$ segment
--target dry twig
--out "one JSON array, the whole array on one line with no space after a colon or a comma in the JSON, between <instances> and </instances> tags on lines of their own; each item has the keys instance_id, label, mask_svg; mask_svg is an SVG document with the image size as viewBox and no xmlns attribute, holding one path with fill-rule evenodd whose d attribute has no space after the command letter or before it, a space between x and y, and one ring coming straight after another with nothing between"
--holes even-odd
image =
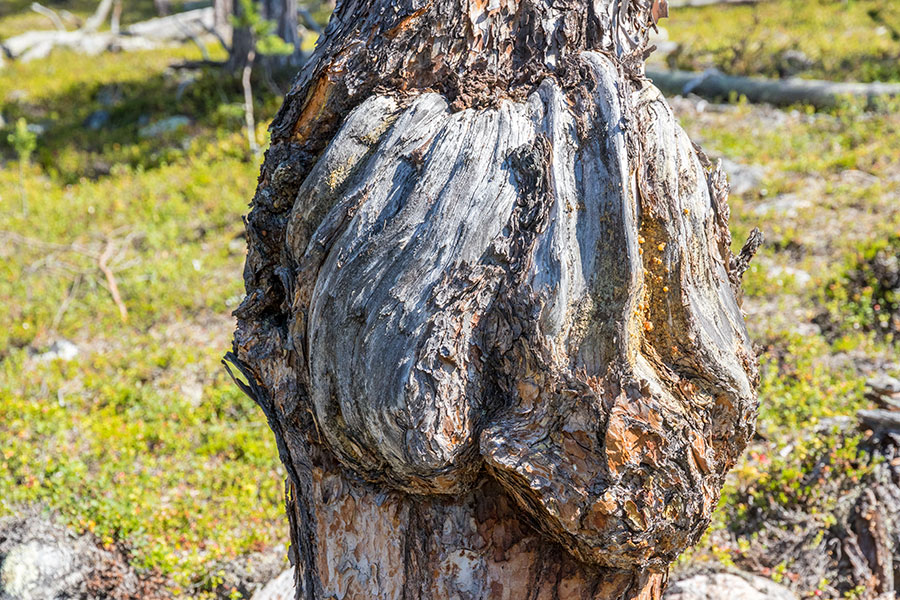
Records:
<instances>
[{"instance_id":1,"label":"dry twig","mask_svg":"<svg viewBox=\"0 0 900 600\"><path fill-rule=\"evenodd\" d=\"M114 275L108 264L109 259L113 256L115 247L113 238L108 238L104 250L98 258L98 266L105 276L109 287L110 293L118 309L123 323L127 323L127 309L121 298Z\"/></svg>"}]
</instances>

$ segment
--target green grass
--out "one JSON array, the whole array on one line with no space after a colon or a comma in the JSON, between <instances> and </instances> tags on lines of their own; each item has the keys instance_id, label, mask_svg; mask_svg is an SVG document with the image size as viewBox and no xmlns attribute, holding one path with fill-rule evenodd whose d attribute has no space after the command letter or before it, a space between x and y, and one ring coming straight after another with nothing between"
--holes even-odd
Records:
<instances>
[{"instance_id":1,"label":"green grass","mask_svg":"<svg viewBox=\"0 0 900 600\"><path fill-rule=\"evenodd\" d=\"M753 227L760 227L767 239L743 280L750 333L760 350L759 431L766 439L756 442L729 477L710 530L698 547L682 556L679 565L710 561L754 569L763 553L772 564L758 572L788 582L793 565L766 549L761 522L777 528L784 512L807 515L807 527L825 536L834 525L834 501L862 480L870 469L869 458L858 450L860 435L853 426L856 410L872 406L864 395L866 378L895 361L900 349L896 336L882 335L872 325L896 298L877 286L868 263L877 252L895 252L900 228L900 110L895 106L868 113L850 103L834 111L818 112L800 105L780 112L739 102L720 111L688 112L680 116L684 126L711 156L723 156L745 165L762 165L767 172L760 189L730 200L736 249ZM732 66L722 61L746 38L758 40L760 55L769 55L782 47L800 47L811 57L823 57L818 67L802 75L838 79L864 79L862 63L877 64L882 41L863 44L862 17L867 9L897 10L888 2L810 3L774 2L750 6L674 10L666 26L675 41L692 40L679 60L682 68L718 67L734 73L774 75L759 62ZM761 208L788 194L804 201L793 214ZM824 434L814 429L835 416L850 419L845 432ZM846 586L840 581L797 590L808 596ZM753 12L763 13L764 30L753 27ZM824 309L832 326L815 328ZM832 21L846 12L851 14L840 28ZM801 282L793 273L807 273L808 282ZM884 47L898 48L893 41Z\"/></svg>"},{"instance_id":2,"label":"green grass","mask_svg":"<svg viewBox=\"0 0 900 600\"><path fill-rule=\"evenodd\" d=\"M190 85L169 65L201 56L188 46L150 52L102 55L88 59L62 51L30 64L10 64L0 71L0 93L9 125L0 132L3 142L17 117L44 126L33 160L20 169L13 147L0 145L6 163L0 172L0 435L0 516L35 504L58 514L77 531L92 531L103 544L125 545L135 567L158 572L170 580L173 592L202 597L196 590L209 564L280 544L283 538L282 474L273 439L257 408L237 390L220 365L234 323L227 316L243 295L241 272L245 250L241 217L255 188L258 165L248 154L239 111L239 85L216 71L196 73ZM138 139L140 126L176 114L189 116L191 126L160 138ZM60 337L78 345L79 355L69 362L39 360L38 355ZM108 248L108 262L128 313L123 322L98 259ZM258 87L259 138L279 101ZM81 126L88 113L109 109L109 124L97 132Z\"/></svg>"},{"instance_id":3,"label":"green grass","mask_svg":"<svg viewBox=\"0 0 900 600\"><path fill-rule=\"evenodd\" d=\"M669 59L670 65L678 68L701 70L714 67L731 74L775 77L788 75L835 80L879 81L900 81L900 8L896 3L883 0L783 0L746 5L677 8L670 11L670 18L662 23L669 33L670 39L682 45ZM792 67L785 53L800 52L808 59L798 68Z\"/></svg>"},{"instance_id":4,"label":"green grass","mask_svg":"<svg viewBox=\"0 0 900 600\"><path fill-rule=\"evenodd\" d=\"M119 331L119 345L86 354L67 364L60 361L36 364L19 351L3 361L0 412L6 441L0 457L0 510L7 512L23 504L40 503L56 511L77 529L95 533L105 545L125 540L137 567L155 569L173 577L176 584L189 586L196 572L211 560L267 548L278 541L271 536L281 515L281 486L268 431L251 402L239 394L218 367L216 348L198 348L190 344L162 343L151 334ZM196 378L197 395L189 398L183 390L186 376Z\"/></svg>"},{"instance_id":5,"label":"green grass","mask_svg":"<svg viewBox=\"0 0 900 600\"><path fill-rule=\"evenodd\" d=\"M887 238L879 239L859 249L839 275L823 286L819 300L825 310L821 320L835 335L850 335L856 331L873 332L891 342L900 335L900 268L900 233Z\"/></svg>"}]
</instances>

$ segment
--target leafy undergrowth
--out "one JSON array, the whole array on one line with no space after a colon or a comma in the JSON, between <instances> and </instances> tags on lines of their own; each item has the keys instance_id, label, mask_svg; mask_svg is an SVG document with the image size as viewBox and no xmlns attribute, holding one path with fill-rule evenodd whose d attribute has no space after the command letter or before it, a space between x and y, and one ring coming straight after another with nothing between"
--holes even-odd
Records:
<instances>
[{"instance_id":1,"label":"leafy undergrowth","mask_svg":"<svg viewBox=\"0 0 900 600\"><path fill-rule=\"evenodd\" d=\"M700 70L714 67L726 73L741 75L762 75L772 77L796 76L834 80L879 81L900 81L900 6L888 0L782 0L744 5L675 8L663 23L672 41L679 43L678 49L668 57L669 66L683 69Z\"/></svg>"},{"instance_id":2,"label":"leafy undergrowth","mask_svg":"<svg viewBox=\"0 0 900 600\"><path fill-rule=\"evenodd\" d=\"M820 301L824 309L816 321L831 335L838 335L855 330L873 332L889 341L896 339L900 336L900 234L889 238L878 240L859 251L843 272L823 288Z\"/></svg>"},{"instance_id":3,"label":"leafy undergrowth","mask_svg":"<svg viewBox=\"0 0 900 600\"><path fill-rule=\"evenodd\" d=\"M208 565L279 545L283 537L282 475L273 441L254 404L239 392L219 364L234 326L228 314L243 296L241 271L245 252L242 217L255 186L258 166L246 149L238 84L218 71L174 71L170 65L201 58L198 49L188 46L148 52L103 55L88 59L66 52L54 52L48 59L0 68L0 97L7 126L0 131L3 142L23 118L38 141L32 159L21 162L12 144L0 145L0 302L0 516L36 505L60 515L74 530L93 532L102 543L127 548L132 565L169 581L172 593L201 598ZM279 100L260 83L257 87L259 139ZM187 124L157 135L138 135L140 129L174 116L186 117ZM128 318L124 319L110 290L114 281ZM92 129L84 121L101 110L107 115ZM55 358L48 350L64 355L72 343L78 355Z\"/></svg>"},{"instance_id":4,"label":"leafy undergrowth","mask_svg":"<svg viewBox=\"0 0 900 600\"><path fill-rule=\"evenodd\" d=\"M755 444L739 467L733 472L723 492L714 521L701 544L681 557L679 568L688 568L690 564L716 562L761 574L798 591L803 598L869 598L870 591L853 579L853 569L842 552L842 544L852 527L854 511L864 490L881 482L881 475L875 473L875 467L883 462L882 457L873 454L863 435L842 433L837 427L821 426L775 453L763 444Z\"/></svg>"},{"instance_id":5,"label":"leafy undergrowth","mask_svg":"<svg viewBox=\"0 0 900 600\"><path fill-rule=\"evenodd\" d=\"M897 336L884 335L885 315L895 301L890 267L900 229L900 115L897 111L866 113L850 106L825 113L799 107L785 111L739 103L735 105L708 105L701 101L675 100L675 109L692 138L703 144L707 152L746 165L760 165L765 174L756 186L730 199L736 247L755 225L761 228L767 239L743 280L748 327L760 353L760 405L758 429L760 435L729 478L711 529L699 546L681 558L679 570L711 561L754 571L787 584L805 598L867 597L836 565L824 569L822 557L842 534L848 497L862 487L873 461L859 447L861 433L856 426L856 410L872 407L864 392L866 379L880 373L898 376L900 349ZM827 326L822 320L823 305L828 310Z\"/></svg>"}]
</instances>

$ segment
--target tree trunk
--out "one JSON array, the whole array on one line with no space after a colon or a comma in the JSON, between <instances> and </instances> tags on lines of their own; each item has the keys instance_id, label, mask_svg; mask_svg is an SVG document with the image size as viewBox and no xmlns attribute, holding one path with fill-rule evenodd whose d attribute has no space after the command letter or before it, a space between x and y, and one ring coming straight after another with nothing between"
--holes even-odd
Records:
<instances>
[{"instance_id":1,"label":"tree trunk","mask_svg":"<svg viewBox=\"0 0 900 600\"><path fill-rule=\"evenodd\" d=\"M253 35L248 27L238 27L232 26L231 41L231 45L227 67L229 71L236 74L243 73L244 69L247 65L247 60L254 48L255 42ZM240 0L230 0L233 18L239 22L242 18L243 7Z\"/></svg>"},{"instance_id":2,"label":"tree trunk","mask_svg":"<svg viewBox=\"0 0 900 600\"><path fill-rule=\"evenodd\" d=\"M254 0L261 18L275 23L275 34L294 48L294 53L286 56L281 55L273 56L258 56L259 60L265 61L266 66L280 69L291 65L295 66L301 64L301 40L299 34L299 28L297 0ZM251 33L247 28L238 27L234 29L232 36L232 47L229 60L229 68L234 72L242 71L246 65L246 61L250 48L255 42ZM231 0L234 16L240 19L242 7L240 2L236 0Z\"/></svg>"},{"instance_id":3,"label":"tree trunk","mask_svg":"<svg viewBox=\"0 0 900 600\"><path fill-rule=\"evenodd\" d=\"M299 34L298 8L297 0L261 0L260 4L262 17L276 24L275 34L283 40L293 46L295 50L294 55L265 57L275 66L280 68L289 65L300 65L299 61L301 41Z\"/></svg>"},{"instance_id":4,"label":"tree trunk","mask_svg":"<svg viewBox=\"0 0 900 600\"><path fill-rule=\"evenodd\" d=\"M233 12L233 0L214 0L214 28L221 33L231 30L231 24L230 19Z\"/></svg>"},{"instance_id":5,"label":"tree trunk","mask_svg":"<svg viewBox=\"0 0 900 600\"><path fill-rule=\"evenodd\" d=\"M662 96L643 75L648 30L666 6L650 0L441 0L347 0L339 4L319 45L277 115L247 225L246 299L235 312L238 322L230 361L243 373L238 383L262 407L287 471L286 494L298 599L453 598L658 599L671 561L704 533L724 478L751 436L755 415L756 363L739 308L740 278L759 237L738 256L731 253L725 176L687 139Z\"/></svg>"},{"instance_id":6,"label":"tree trunk","mask_svg":"<svg viewBox=\"0 0 900 600\"><path fill-rule=\"evenodd\" d=\"M157 13L159 17L164 17L169 15L171 9L170 4L170 0L154 0L154 5L156 9Z\"/></svg>"}]
</instances>

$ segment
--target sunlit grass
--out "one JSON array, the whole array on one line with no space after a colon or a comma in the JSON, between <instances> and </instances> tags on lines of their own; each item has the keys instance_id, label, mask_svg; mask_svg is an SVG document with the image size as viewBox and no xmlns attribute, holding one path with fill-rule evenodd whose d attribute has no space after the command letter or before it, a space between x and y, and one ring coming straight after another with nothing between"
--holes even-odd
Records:
<instances>
[{"instance_id":1,"label":"sunlit grass","mask_svg":"<svg viewBox=\"0 0 900 600\"><path fill-rule=\"evenodd\" d=\"M883 0L779 0L770 2L731 6L725 5L673 9L668 20L662 22L672 40L681 44L681 48L670 57L670 64L679 68L701 70L714 67L731 74L777 76L796 75L811 78L865 81L900 81L900 7L894 2Z\"/></svg>"}]
</instances>

